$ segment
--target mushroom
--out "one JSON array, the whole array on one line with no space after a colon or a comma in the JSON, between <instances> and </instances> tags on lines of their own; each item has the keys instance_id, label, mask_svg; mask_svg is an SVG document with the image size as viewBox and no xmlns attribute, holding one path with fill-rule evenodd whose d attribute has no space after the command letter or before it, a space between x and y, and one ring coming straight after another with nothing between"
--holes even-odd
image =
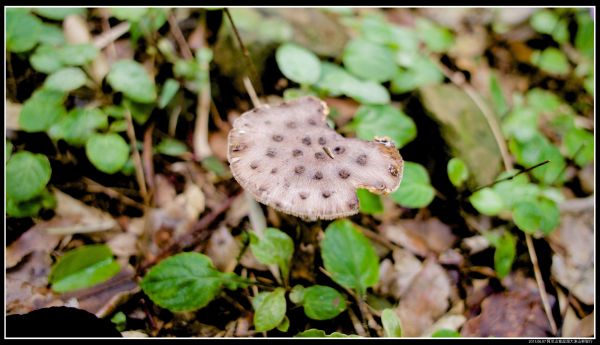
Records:
<instances>
[{"instance_id":1,"label":"mushroom","mask_svg":"<svg viewBox=\"0 0 600 345\"><path fill-rule=\"evenodd\" d=\"M345 138L327 125L326 118L329 111L325 102L310 96L272 106L261 106L244 113L235 121L228 137L228 159L232 173L239 184L257 200L279 211L312 221L318 219L328 220L357 214L360 208L355 189L364 188L376 194L387 194L397 189L402 178L403 161L393 142L388 137L376 137L372 142L351 138Z\"/></svg>"}]
</instances>

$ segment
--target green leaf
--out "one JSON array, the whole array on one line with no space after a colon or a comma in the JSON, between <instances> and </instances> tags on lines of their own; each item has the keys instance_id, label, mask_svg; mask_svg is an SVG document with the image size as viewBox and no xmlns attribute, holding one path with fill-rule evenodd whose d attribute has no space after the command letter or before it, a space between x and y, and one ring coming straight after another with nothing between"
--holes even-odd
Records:
<instances>
[{"instance_id":1,"label":"green leaf","mask_svg":"<svg viewBox=\"0 0 600 345\"><path fill-rule=\"evenodd\" d=\"M290 43L286 43L280 46L279 46L276 52L276 60L279 68L285 77L299 84L312 84L318 82L321 72L321 66L318 57L310 51L300 46Z\"/></svg>"},{"instance_id":2,"label":"green leaf","mask_svg":"<svg viewBox=\"0 0 600 345\"><path fill-rule=\"evenodd\" d=\"M42 23L42 28L40 34L38 38L40 44L44 44L48 45L55 46L61 45L65 43L65 38L63 33L62 28L56 25L46 23Z\"/></svg>"},{"instance_id":3,"label":"green leaf","mask_svg":"<svg viewBox=\"0 0 600 345\"><path fill-rule=\"evenodd\" d=\"M541 228L544 216L542 212L535 202L527 201L523 201L516 204L513 210L513 219L515 223L520 229L529 234L533 234Z\"/></svg>"},{"instance_id":4,"label":"green leaf","mask_svg":"<svg viewBox=\"0 0 600 345\"><path fill-rule=\"evenodd\" d=\"M350 125L351 127L356 129L356 133L359 138L366 140L372 140L377 136L386 136L392 139L399 149L411 141L416 137L416 126L413 120L399 109L391 105L363 105L357 111Z\"/></svg>"},{"instance_id":5,"label":"green leaf","mask_svg":"<svg viewBox=\"0 0 600 345\"><path fill-rule=\"evenodd\" d=\"M179 82L174 79L170 78L165 81L158 102L158 107L161 109L165 108L166 105L170 103L170 102L176 94L180 87Z\"/></svg>"},{"instance_id":6,"label":"green leaf","mask_svg":"<svg viewBox=\"0 0 600 345\"><path fill-rule=\"evenodd\" d=\"M512 265L516 256L516 238L509 231L505 231L503 235L499 238L497 243L495 245L496 249L494 255L494 265L498 278L502 279L508 275L511 271Z\"/></svg>"},{"instance_id":7,"label":"green leaf","mask_svg":"<svg viewBox=\"0 0 600 345\"><path fill-rule=\"evenodd\" d=\"M151 115L154 108L154 104L149 104L139 103L132 100L126 97L123 101L124 110L123 113L123 118L125 114L125 109L129 110L131 115L133 119L136 123L141 125L145 124Z\"/></svg>"},{"instance_id":8,"label":"green leaf","mask_svg":"<svg viewBox=\"0 0 600 345\"><path fill-rule=\"evenodd\" d=\"M541 222L540 229L544 235L549 235L554 230L558 227L560 220L560 211L558 207L554 201L543 197L538 199L537 206L540 211L542 218Z\"/></svg>"},{"instance_id":9,"label":"green leaf","mask_svg":"<svg viewBox=\"0 0 600 345\"><path fill-rule=\"evenodd\" d=\"M204 158L201 163L203 168L208 171L210 171L221 177L227 176L230 172L230 171L227 166L224 165L217 157L213 156L209 156L209 157Z\"/></svg>"},{"instance_id":10,"label":"green leaf","mask_svg":"<svg viewBox=\"0 0 600 345\"><path fill-rule=\"evenodd\" d=\"M556 42L561 43L565 43L569 40L569 36L568 25L567 21L559 19L558 15L554 12L547 9L543 9L539 10L530 17L530 24L537 32L550 35L553 37Z\"/></svg>"},{"instance_id":11,"label":"green leaf","mask_svg":"<svg viewBox=\"0 0 600 345\"><path fill-rule=\"evenodd\" d=\"M263 293L260 301L253 305L255 310L254 317L254 322L255 330L258 332L268 331L278 326L284 319L286 311L285 289L281 288L277 288L273 291L268 293Z\"/></svg>"},{"instance_id":12,"label":"green leaf","mask_svg":"<svg viewBox=\"0 0 600 345\"><path fill-rule=\"evenodd\" d=\"M33 68L38 71L44 73L49 74L55 72L59 70L64 66L58 54L59 50L58 48L45 44L40 45L30 57L30 62Z\"/></svg>"},{"instance_id":13,"label":"green leaf","mask_svg":"<svg viewBox=\"0 0 600 345\"><path fill-rule=\"evenodd\" d=\"M153 302L162 307L174 312L192 311L204 307L218 295L224 286L231 289L237 288L240 277L232 273L223 273L215 269L209 257L199 253L186 252L175 255L163 260L151 269L143 278L140 285L144 292Z\"/></svg>"},{"instance_id":14,"label":"green leaf","mask_svg":"<svg viewBox=\"0 0 600 345\"><path fill-rule=\"evenodd\" d=\"M488 188L484 188L473 193L469 198L469 200L476 210L482 214L491 216L496 215L506 208L506 206L500 196L495 190Z\"/></svg>"},{"instance_id":15,"label":"green leaf","mask_svg":"<svg viewBox=\"0 0 600 345\"><path fill-rule=\"evenodd\" d=\"M46 79L44 85L47 89L66 92L72 91L79 88L84 85L85 85L87 78L84 72L80 68L72 67L67 67L69 68L64 68L53 73Z\"/></svg>"},{"instance_id":16,"label":"green leaf","mask_svg":"<svg viewBox=\"0 0 600 345\"><path fill-rule=\"evenodd\" d=\"M164 138L155 148L158 153L177 157L189 151L187 146L182 142L178 140L170 138Z\"/></svg>"},{"instance_id":17,"label":"green leaf","mask_svg":"<svg viewBox=\"0 0 600 345\"><path fill-rule=\"evenodd\" d=\"M556 75L565 75L570 71L570 66L566 56L562 51L554 47L550 47L541 52L535 50L531 58L533 64L537 66L541 69L548 73Z\"/></svg>"},{"instance_id":18,"label":"green leaf","mask_svg":"<svg viewBox=\"0 0 600 345\"><path fill-rule=\"evenodd\" d=\"M393 93L401 94L407 92L429 85L441 83L444 79L444 76L442 72L439 68L428 56L412 52L411 51L411 56L415 55L404 67L399 69L391 81L391 89ZM402 57L403 55L398 55Z\"/></svg>"},{"instance_id":19,"label":"green leaf","mask_svg":"<svg viewBox=\"0 0 600 345\"><path fill-rule=\"evenodd\" d=\"M447 171L449 178L451 182L454 186L458 187L462 186L464 182L468 179L469 175L469 171L467 165L462 159L458 158L452 158L447 165Z\"/></svg>"},{"instance_id":20,"label":"green leaf","mask_svg":"<svg viewBox=\"0 0 600 345\"><path fill-rule=\"evenodd\" d=\"M325 331L317 329L308 329L310 330L306 330L295 335L294 337L301 337L314 338L318 338L327 337Z\"/></svg>"},{"instance_id":21,"label":"green leaf","mask_svg":"<svg viewBox=\"0 0 600 345\"><path fill-rule=\"evenodd\" d=\"M7 196L6 203L6 212L7 216L11 217L20 218L33 217L37 215L42 208L41 200L42 199L38 196L30 200L24 201L15 201L11 198Z\"/></svg>"},{"instance_id":22,"label":"green leaf","mask_svg":"<svg viewBox=\"0 0 600 345\"><path fill-rule=\"evenodd\" d=\"M504 118L502 124L502 132L509 138L515 138L521 141L525 141L529 140L539 133L538 128L538 114L530 107L517 106L506 116Z\"/></svg>"},{"instance_id":23,"label":"green leaf","mask_svg":"<svg viewBox=\"0 0 600 345\"><path fill-rule=\"evenodd\" d=\"M119 311L110 319L112 323L116 325L117 330L121 332L125 330L126 326L126 320L127 320L126 316L123 312Z\"/></svg>"},{"instance_id":24,"label":"green leaf","mask_svg":"<svg viewBox=\"0 0 600 345\"><path fill-rule=\"evenodd\" d=\"M40 33L42 29L42 22L36 17L30 14L26 10L19 8L7 8L5 13L6 17L6 21L5 42L7 51L17 53L25 52L35 47L38 42Z\"/></svg>"},{"instance_id":25,"label":"green leaf","mask_svg":"<svg viewBox=\"0 0 600 345\"><path fill-rule=\"evenodd\" d=\"M338 65L326 61L321 63L321 75L319 80L314 86L321 91L326 93L330 96L336 96L345 95L354 99L363 104L384 104L389 103L390 97L387 89L378 83L370 80L364 81L357 78Z\"/></svg>"},{"instance_id":26,"label":"green leaf","mask_svg":"<svg viewBox=\"0 0 600 345\"><path fill-rule=\"evenodd\" d=\"M43 17L54 20L61 20L65 19L68 15L85 15L86 9L81 7L75 8L62 7L58 8L54 7L55 8L49 7L43 7L39 8L32 9L35 13Z\"/></svg>"},{"instance_id":27,"label":"green leaf","mask_svg":"<svg viewBox=\"0 0 600 345\"><path fill-rule=\"evenodd\" d=\"M584 10L576 14L576 19L578 28L575 39L575 45L576 49L589 58L593 60L594 54L594 35L595 31L594 26L594 22L593 18L589 15L588 9L581 9Z\"/></svg>"},{"instance_id":28,"label":"green leaf","mask_svg":"<svg viewBox=\"0 0 600 345\"><path fill-rule=\"evenodd\" d=\"M518 163L526 167L535 165L549 159L550 162L531 171L533 176L545 184L563 183L565 176L565 172L564 168L566 163L559 149L551 143L545 136L538 132L531 139L526 141L512 140L509 141L509 149L514 155Z\"/></svg>"},{"instance_id":29,"label":"green leaf","mask_svg":"<svg viewBox=\"0 0 600 345\"><path fill-rule=\"evenodd\" d=\"M66 110L63 103L66 98L66 93L41 88L34 92L32 96L24 103L19 116L19 124L21 129L27 132L38 132L45 131L53 124L66 115Z\"/></svg>"},{"instance_id":30,"label":"green leaf","mask_svg":"<svg viewBox=\"0 0 600 345\"><path fill-rule=\"evenodd\" d=\"M344 94L363 104L386 104L390 102L390 95L386 88L377 82L368 80L364 81L354 78L353 83L344 84L341 86Z\"/></svg>"},{"instance_id":31,"label":"green leaf","mask_svg":"<svg viewBox=\"0 0 600 345\"><path fill-rule=\"evenodd\" d=\"M259 238L255 233L251 232L250 235L250 247L254 255L259 262L269 265L273 264L278 265L281 271L283 279L287 279L290 265L294 250L294 244L292 239L287 234L276 228L266 228L263 233L263 237Z\"/></svg>"},{"instance_id":32,"label":"green leaf","mask_svg":"<svg viewBox=\"0 0 600 345\"><path fill-rule=\"evenodd\" d=\"M526 104L531 107L537 112L542 113L547 113L551 114L555 112L562 107L564 107L563 103L560 97L550 91L539 88L533 88L527 92L526 97Z\"/></svg>"},{"instance_id":33,"label":"green leaf","mask_svg":"<svg viewBox=\"0 0 600 345\"><path fill-rule=\"evenodd\" d=\"M118 19L123 21L127 21L136 22L142 19L148 12L148 8L139 7L135 8L118 7L116 8L112 8L110 9L113 16Z\"/></svg>"},{"instance_id":34,"label":"green leaf","mask_svg":"<svg viewBox=\"0 0 600 345\"><path fill-rule=\"evenodd\" d=\"M297 334L293 337L298 337L319 338L333 338L352 337L356 337L358 336L352 335L348 335L338 332L334 332L328 335L322 330L316 329L310 329L305 331L304 331Z\"/></svg>"},{"instance_id":35,"label":"green leaf","mask_svg":"<svg viewBox=\"0 0 600 345\"><path fill-rule=\"evenodd\" d=\"M124 132L127 130L128 126L128 124L126 120L116 120L111 123L109 127L109 132Z\"/></svg>"},{"instance_id":36,"label":"green leaf","mask_svg":"<svg viewBox=\"0 0 600 345\"><path fill-rule=\"evenodd\" d=\"M458 331L447 329L442 329L435 331L432 335L433 338L456 338L460 337L460 333L456 332Z\"/></svg>"},{"instance_id":37,"label":"green leaf","mask_svg":"<svg viewBox=\"0 0 600 345\"><path fill-rule=\"evenodd\" d=\"M25 201L32 199L41 193L49 181L51 176L51 168L50 163L47 157L41 154L34 154L27 151L24 151L13 154L6 164L6 189L7 197L16 202Z\"/></svg>"},{"instance_id":38,"label":"green leaf","mask_svg":"<svg viewBox=\"0 0 600 345\"><path fill-rule=\"evenodd\" d=\"M290 324L289 318L286 316L285 316L283 321L276 327L279 331L283 332L287 332L289 328Z\"/></svg>"},{"instance_id":39,"label":"green leaf","mask_svg":"<svg viewBox=\"0 0 600 345\"><path fill-rule=\"evenodd\" d=\"M374 194L365 189L358 189L356 193L358 197L359 203L359 208L361 213L368 214L378 214L383 213L384 209L379 195Z\"/></svg>"},{"instance_id":40,"label":"green leaf","mask_svg":"<svg viewBox=\"0 0 600 345\"><path fill-rule=\"evenodd\" d=\"M303 305L305 314L310 318L314 320L328 320L337 316L346 309L346 302L345 297L336 290L327 286L315 285L303 290L303 299L299 304Z\"/></svg>"},{"instance_id":41,"label":"green leaf","mask_svg":"<svg viewBox=\"0 0 600 345\"><path fill-rule=\"evenodd\" d=\"M576 164L581 167L585 166L589 163L594 161L594 135L586 130L574 127L567 131L567 132L563 139L563 144L569 158L574 159Z\"/></svg>"},{"instance_id":42,"label":"green leaf","mask_svg":"<svg viewBox=\"0 0 600 345\"><path fill-rule=\"evenodd\" d=\"M397 203L402 206L410 208L420 208L429 205L433 200L435 196L435 192L433 188L430 184L429 176L426 169L421 165L417 163L404 161L404 164L402 181L399 188L389 196Z\"/></svg>"},{"instance_id":43,"label":"green leaf","mask_svg":"<svg viewBox=\"0 0 600 345\"><path fill-rule=\"evenodd\" d=\"M444 52L450 49L454 42L454 36L450 30L441 26L437 25L433 22L419 17L416 22L416 30L420 38L431 52Z\"/></svg>"},{"instance_id":44,"label":"green leaf","mask_svg":"<svg viewBox=\"0 0 600 345\"><path fill-rule=\"evenodd\" d=\"M131 60L122 60L113 64L110 71L107 76L108 83L116 90L122 92L128 97L137 102L144 103L150 103L156 101L156 91L154 81L146 71L142 65L135 61Z\"/></svg>"},{"instance_id":45,"label":"green leaf","mask_svg":"<svg viewBox=\"0 0 600 345\"><path fill-rule=\"evenodd\" d=\"M72 44L66 45L62 47L58 50L58 55L62 63L66 65L73 66L81 66L86 64L94 60L100 51L93 44L89 43L83 43L81 44Z\"/></svg>"},{"instance_id":46,"label":"green leaf","mask_svg":"<svg viewBox=\"0 0 600 345\"><path fill-rule=\"evenodd\" d=\"M260 41L265 42L284 42L293 40L294 30L292 26L286 21L281 18L275 17L266 18L261 21L256 31L257 36Z\"/></svg>"},{"instance_id":47,"label":"green leaf","mask_svg":"<svg viewBox=\"0 0 600 345\"><path fill-rule=\"evenodd\" d=\"M13 146L12 142L6 139L5 140L5 162L9 160L11 156L13 150Z\"/></svg>"},{"instance_id":48,"label":"green leaf","mask_svg":"<svg viewBox=\"0 0 600 345\"><path fill-rule=\"evenodd\" d=\"M283 95L284 100L287 101L293 100L306 96L317 96L313 91L309 89L295 88L289 88L284 90Z\"/></svg>"},{"instance_id":49,"label":"green leaf","mask_svg":"<svg viewBox=\"0 0 600 345\"><path fill-rule=\"evenodd\" d=\"M379 281L379 263L377 255L373 246L366 237L347 220L336 220L327 227L323 240L321 242L321 253L326 270L331 274L333 280L337 283L347 288L355 289L362 296L364 296L368 287L374 286Z\"/></svg>"},{"instance_id":50,"label":"green leaf","mask_svg":"<svg viewBox=\"0 0 600 345\"><path fill-rule=\"evenodd\" d=\"M385 337L402 337L402 329L401 322L397 315L393 309L384 309L381 314L381 318L385 333Z\"/></svg>"},{"instance_id":51,"label":"green leaf","mask_svg":"<svg viewBox=\"0 0 600 345\"><path fill-rule=\"evenodd\" d=\"M108 174L113 174L119 171L126 163L129 157L129 146L122 137L114 133L110 133L106 134L95 134L89 138L85 146L86 150L86 154L91 163L99 170Z\"/></svg>"},{"instance_id":52,"label":"green leaf","mask_svg":"<svg viewBox=\"0 0 600 345\"><path fill-rule=\"evenodd\" d=\"M114 260L113 255L109 247L103 244L98 244L94 245L88 245L79 247L68 252L63 255L52 268L49 278L53 290L59 293L62 293L81 289L95 285L105 281L117 274L120 270L119 264Z\"/></svg>"},{"instance_id":53,"label":"green leaf","mask_svg":"<svg viewBox=\"0 0 600 345\"><path fill-rule=\"evenodd\" d=\"M354 39L347 44L344 50L343 57L344 66L353 74L363 79L379 82L384 82L389 80L396 74L397 68L394 56L391 50L384 46L362 39Z\"/></svg>"},{"instance_id":54,"label":"green leaf","mask_svg":"<svg viewBox=\"0 0 600 345\"><path fill-rule=\"evenodd\" d=\"M496 114L501 117L505 115L509 108L506 101L499 81L497 76L494 72L490 77L490 82L489 87L493 105L495 109Z\"/></svg>"},{"instance_id":55,"label":"green leaf","mask_svg":"<svg viewBox=\"0 0 600 345\"><path fill-rule=\"evenodd\" d=\"M84 145L87 141L97 129L106 129L108 126L108 117L100 109L94 108L87 109L81 108L75 108L68 113L68 115L64 117L57 123L51 127L48 131L49 136L56 140L63 139L71 145L79 147Z\"/></svg>"},{"instance_id":56,"label":"green leaf","mask_svg":"<svg viewBox=\"0 0 600 345\"><path fill-rule=\"evenodd\" d=\"M301 285L295 285L290 292L289 297L292 302L296 304L302 304L304 300L304 294L305 288Z\"/></svg>"}]
</instances>

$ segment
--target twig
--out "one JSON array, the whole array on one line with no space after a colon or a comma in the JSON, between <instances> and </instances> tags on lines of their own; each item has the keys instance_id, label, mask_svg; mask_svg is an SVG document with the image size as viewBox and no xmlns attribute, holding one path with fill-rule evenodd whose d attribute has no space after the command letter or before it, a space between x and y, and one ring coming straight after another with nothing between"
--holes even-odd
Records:
<instances>
[{"instance_id":1,"label":"twig","mask_svg":"<svg viewBox=\"0 0 600 345\"><path fill-rule=\"evenodd\" d=\"M254 107L258 107L262 104L261 103L257 96L256 92L250 80L246 75L243 79L243 82L247 92L251 99L254 106Z\"/></svg>"},{"instance_id":2,"label":"twig","mask_svg":"<svg viewBox=\"0 0 600 345\"><path fill-rule=\"evenodd\" d=\"M135 168L136 176L137 181L140 188L140 193L143 199L145 205L149 205L149 198L146 186L142 164L141 158L138 150L137 149L137 142L130 112L126 107L125 116L127 123L127 134L129 138L133 154L133 159Z\"/></svg>"},{"instance_id":3,"label":"twig","mask_svg":"<svg viewBox=\"0 0 600 345\"><path fill-rule=\"evenodd\" d=\"M100 192L105 194L120 201L124 204L140 209L144 209L144 205L143 205L120 193L112 188L106 187L86 177L83 177L83 181L86 185L88 191L93 192Z\"/></svg>"},{"instance_id":4,"label":"twig","mask_svg":"<svg viewBox=\"0 0 600 345\"><path fill-rule=\"evenodd\" d=\"M208 124L210 111L211 97L211 93L210 80L201 85L197 99L196 114L196 118L193 138L194 152L196 160L201 160L212 155L212 151L208 143ZM200 21L201 31L201 50L205 45L205 14L203 14ZM202 62L201 69L206 71L208 76L209 71L209 67L207 62Z\"/></svg>"},{"instance_id":5,"label":"twig","mask_svg":"<svg viewBox=\"0 0 600 345\"><path fill-rule=\"evenodd\" d=\"M368 336L364 326L363 326L358 318L351 308L348 308L348 313L349 315L356 332L359 336L366 337Z\"/></svg>"},{"instance_id":6,"label":"twig","mask_svg":"<svg viewBox=\"0 0 600 345\"><path fill-rule=\"evenodd\" d=\"M182 55L186 59L192 59L193 55L191 50L181 31L175 18L172 12L168 17L168 21L170 25L170 30L178 44Z\"/></svg>"},{"instance_id":7,"label":"twig","mask_svg":"<svg viewBox=\"0 0 600 345\"><path fill-rule=\"evenodd\" d=\"M142 157L144 172L146 177L146 182L148 185L150 202L154 195L154 189L155 185L154 180L155 176L154 171L153 156L152 135L154 128L154 123L151 123L146 130L144 134L143 148Z\"/></svg>"},{"instance_id":8,"label":"twig","mask_svg":"<svg viewBox=\"0 0 600 345\"><path fill-rule=\"evenodd\" d=\"M177 122L182 109L181 105L179 103L178 105L174 107L172 111L169 115L169 119L168 132L169 136L174 137L176 132Z\"/></svg>"},{"instance_id":9,"label":"twig","mask_svg":"<svg viewBox=\"0 0 600 345\"><path fill-rule=\"evenodd\" d=\"M225 8L224 11L228 18L240 47L250 69L252 74L253 78L258 81L259 80L257 71L255 66L251 58L248 50L244 44L240 34L239 33L228 8Z\"/></svg>"},{"instance_id":10,"label":"twig","mask_svg":"<svg viewBox=\"0 0 600 345\"><path fill-rule=\"evenodd\" d=\"M102 49L108 46L110 52L113 59L115 58L117 54L116 49L114 45L114 41L126 33L130 28L130 22L123 22L111 28L108 19L107 15L102 15L102 27L104 32L101 35L97 36L93 39L93 43L98 49Z\"/></svg>"},{"instance_id":11,"label":"twig","mask_svg":"<svg viewBox=\"0 0 600 345\"><path fill-rule=\"evenodd\" d=\"M362 303L363 303L362 298L358 295L352 290L346 287L339 284L337 284L341 287L355 300L358 306L361 313L362 319L362 328L364 329L368 329L370 325L367 324L367 320L369 320L368 311L364 309ZM323 267L319 267L319 270L325 275L329 278L333 280L333 279L330 273L326 271ZM348 311L351 312L351 308L348 308Z\"/></svg>"},{"instance_id":12,"label":"twig","mask_svg":"<svg viewBox=\"0 0 600 345\"><path fill-rule=\"evenodd\" d=\"M534 272L536 280L544 308L546 314L551 316L548 317L553 334L557 334L557 327L553 317L551 317L552 313L548 300L547 294L541 291L546 291L545 286L538 263L537 256L533 246L533 243L530 235L526 234L527 245L532 262L534 267Z\"/></svg>"},{"instance_id":13,"label":"twig","mask_svg":"<svg viewBox=\"0 0 600 345\"><path fill-rule=\"evenodd\" d=\"M508 177L497 180L487 185L482 186L477 188L470 193L471 194L472 194L482 189L486 188L491 187L501 182L511 180L515 178L521 174L528 172L534 169L544 165L550 162L550 160L546 160L542 162L530 167L523 169L516 173Z\"/></svg>"}]
</instances>

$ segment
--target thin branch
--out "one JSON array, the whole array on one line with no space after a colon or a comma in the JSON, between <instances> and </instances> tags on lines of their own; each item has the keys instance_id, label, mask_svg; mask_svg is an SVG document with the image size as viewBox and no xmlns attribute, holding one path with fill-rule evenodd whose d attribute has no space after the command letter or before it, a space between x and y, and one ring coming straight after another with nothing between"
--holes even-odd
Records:
<instances>
[{"instance_id":1,"label":"thin branch","mask_svg":"<svg viewBox=\"0 0 600 345\"><path fill-rule=\"evenodd\" d=\"M147 191L143 168L141 158L138 150L137 149L137 142L130 112L126 107L125 116L127 123L127 134L129 138L133 154L133 160L135 168L136 176L137 181L140 188L140 193L143 199L145 205L149 205L149 196Z\"/></svg>"},{"instance_id":2,"label":"thin branch","mask_svg":"<svg viewBox=\"0 0 600 345\"><path fill-rule=\"evenodd\" d=\"M527 245L531 259L533 264L535 277L537 282L544 309L546 314L550 316L548 317L552 331L552 333L556 335L557 331L557 327L554 318L551 316L552 312L549 303L548 298L546 293L541 293L542 291L546 291L541 272L539 266L536 253L534 249L533 243L530 235L526 234Z\"/></svg>"},{"instance_id":3,"label":"thin branch","mask_svg":"<svg viewBox=\"0 0 600 345\"><path fill-rule=\"evenodd\" d=\"M143 147L142 158L144 171L149 190L149 198L152 199L154 195L154 188L155 184L154 182L155 176L154 171L153 156L152 135L154 128L154 123L151 123L146 130L144 134Z\"/></svg>"},{"instance_id":4,"label":"thin branch","mask_svg":"<svg viewBox=\"0 0 600 345\"><path fill-rule=\"evenodd\" d=\"M487 185L482 186L477 188L472 192L470 193L472 194L482 189L486 188L491 187L501 182L511 180L522 174L544 165L550 162L550 160L546 160L542 162L537 164L533 166L523 169L516 173L508 177L497 180Z\"/></svg>"},{"instance_id":5,"label":"thin branch","mask_svg":"<svg viewBox=\"0 0 600 345\"><path fill-rule=\"evenodd\" d=\"M109 196L120 201L124 204L143 210L145 206L141 204L122 194L116 190L102 185L86 177L83 177L83 181L86 185L88 191L93 192L98 192L103 193Z\"/></svg>"},{"instance_id":6,"label":"thin branch","mask_svg":"<svg viewBox=\"0 0 600 345\"><path fill-rule=\"evenodd\" d=\"M212 151L208 143L208 125L210 112L211 96L211 88L210 81L208 80L201 85L197 99L196 114L196 118L193 138L194 152L195 157L197 160L201 160L212 155ZM206 27L205 28L206 22L205 14L204 12L200 19L201 41L200 50L206 45L205 39ZM207 62L203 62L200 68L209 74L209 66Z\"/></svg>"},{"instance_id":7,"label":"thin branch","mask_svg":"<svg viewBox=\"0 0 600 345\"><path fill-rule=\"evenodd\" d=\"M224 11L228 18L240 47L250 69L253 78L258 81L259 80L257 71L255 66L251 58L248 50L244 44L240 34L235 24L228 8L225 8Z\"/></svg>"},{"instance_id":8,"label":"thin branch","mask_svg":"<svg viewBox=\"0 0 600 345\"><path fill-rule=\"evenodd\" d=\"M246 75L243 80L244 85L248 94L249 95L254 106L254 107L258 107L262 104L261 103L252 84L250 80Z\"/></svg>"},{"instance_id":9,"label":"thin branch","mask_svg":"<svg viewBox=\"0 0 600 345\"><path fill-rule=\"evenodd\" d=\"M181 52L182 56L186 59L192 59L193 57L192 52L179 27L175 17L172 12L168 17L168 21L170 25L170 30L173 36L177 42Z\"/></svg>"}]
</instances>

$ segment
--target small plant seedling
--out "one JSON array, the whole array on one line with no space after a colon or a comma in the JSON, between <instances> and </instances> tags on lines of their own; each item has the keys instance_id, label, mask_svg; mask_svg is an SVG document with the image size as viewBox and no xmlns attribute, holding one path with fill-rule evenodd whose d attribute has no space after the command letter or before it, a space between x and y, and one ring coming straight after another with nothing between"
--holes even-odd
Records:
<instances>
[{"instance_id":1,"label":"small plant seedling","mask_svg":"<svg viewBox=\"0 0 600 345\"><path fill-rule=\"evenodd\" d=\"M314 97L308 96L272 107L264 106L250 110L236 120L228 138L228 159L233 175L243 188L259 201L279 211L309 220L324 219L328 220L352 215L360 212L356 189L363 188L377 194L388 194L397 189L402 178L403 160L394 144L388 137L376 137L370 142L354 138L345 138L327 125L326 120L328 109L326 104Z\"/></svg>"}]
</instances>

